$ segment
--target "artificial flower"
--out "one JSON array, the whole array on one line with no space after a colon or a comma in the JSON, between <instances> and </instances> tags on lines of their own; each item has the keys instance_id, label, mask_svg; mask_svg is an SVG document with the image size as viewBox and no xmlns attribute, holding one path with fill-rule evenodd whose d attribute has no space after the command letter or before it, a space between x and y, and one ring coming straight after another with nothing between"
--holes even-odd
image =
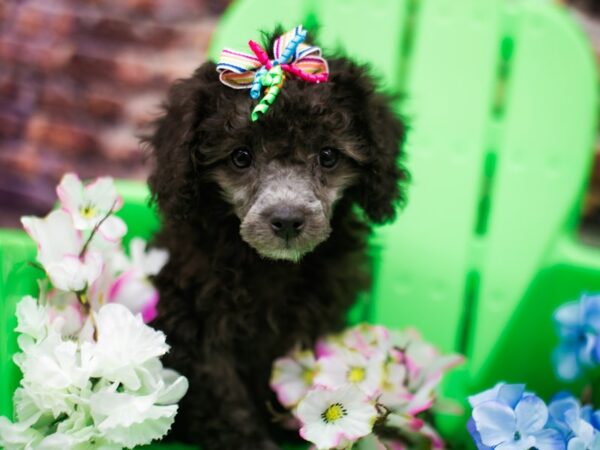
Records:
<instances>
[{"instance_id":1,"label":"artificial flower","mask_svg":"<svg viewBox=\"0 0 600 450\"><path fill-rule=\"evenodd\" d=\"M402 332L394 331L390 333L390 341L392 348L390 352L393 359L407 367L407 385L414 390L419 390L425 385L437 385L441 379L442 375L450 369L462 363L465 359L460 355L453 354L447 355L441 355L435 347L422 339L419 333L416 330L408 329Z\"/></svg>"},{"instance_id":2,"label":"artificial flower","mask_svg":"<svg viewBox=\"0 0 600 450\"><path fill-rule=\"evenodd\" d=\"M339 448L345 445L371 433L374 424L377 417L377 411L373 402L359 389L352 384L341 388L333 390L322 388L316 388L309 392L306 396L298 405L296 414L302 423L300 433L303 438L313 443L320 450Z\"/></svg>"},{"instance_id":3,"label":"artificial flower","mask_svg":"<svg viewBox=\"0 0 600 450\"><path fill-rule=\"evenodd\" d=\"M479 449L496 448L500 450L528 450L533 447L539 450L565 450L565 444L559 432L553 429L546 428L549 416L548 409L544 402L535 395L524 392L524 387L520 385L514 386L500 384L490 390L469 399L473 407L472 418L469 428Z\"/></svg>"},{"instance_id":4,"label":"artificial flower","mask_svg":"<svg viewBox=\"0 0 600 450\"><path fill-rule=\"evenodd\" d=\"M315 384L334 389L350 384L355 385L369 396L374 397L380 393L383 376L383 368L385 355L379 354L368 358L359 352L347 349L341 349L334 355L326 356L319 359L318 364L318 371L314 380Z\"/></svg>"},{"instance_id":5,"label":"artificial flower","mask_svg":"<svg viewBox=\"0 0 600 450\"><path fill-rule=\"evenodd\" d=\"M561 433L566 443L569 450L600 450L600 432L594 426L596 423L593 411L589 406L582 408L580 402L572 396L564 393L560 393L552 400L548 406L550 417L548 427L555 429Z\"/></svg>"},{"instance_id":6,"label":"artificial flower","mask_svg":"<svg viewBox=\"0 0 600 450\"><path fill-rule=\"evenodd\" d=\"M102 307L95 318L97 334L97 341L94 354L95 367L94 376L102 377L112 382L122 383L126 388L135 390L140 388L141 380L137 369L149 360L165 355L169 348L164 334L147 326L139 315L135 316L124 306L116 303L109 303Z\"/></svg>"},{"instance_id":7,"label":"artificial flower","mask_svg":"<svg viewBox=\"0 0 600 450\"><path fill-rule=\"evenodd\" d=\"M578 301L570 302L559 307L554 314L554 319L557 327L560 343L553 354L555 370L560 379L569 381L580 377L585 369L600 363L600 296L591 296L583 295Z\"/></svg>"},{"instance_id":8,"label":"artificial flower","mask_svg":"<svg viewBox=\"0 0 600 450\"><path fill-rule=\"evenodd\" d=\"M5 418L0 418L0 447L12 450L45 449L50 450L68 448L75 450L132 448L162 437L169 430L177 411L177 403L188 389L187 380L171 370L163 368L159 359L167 350L163 334L151 329L122 305L112 304L103 306L96 315L98 341L76 341L62 337L60 319L52 323L48 315L42 318L48 307L37 305L34 298L28 297L17 305L18 328L25 331L18 339L22 352L14 356L24 376L14 398L17 423L12 423ZM133 352L128 363L124 362L125 352L107 357L106 352L115 351L116 347L107 334L112 335Z\"/></svg>"},{"instance_id":9,"label":"artificial flower","mask_svg":"<svg viewBox=\"0 0 600 450\"><path fill-rule=\"evenodd\" d=\"M124 447L129 448L147 443L160 438L168 432L174 420L177 410L177 405L173 404L167 405L157 405L157 391L147 395L139 395L116 391L118 384L115 384L109 388L92 394L90 398L90 406L91 416L98 429L105 438Z\"/></svg>"},{"instance_id":10,"label":"artificial flower","mask_svg":"<svg viewBox=\"0 0 600 450\"><path fill-rule=\"evenodd\" d=\"M377 404L377 416L386 428L393 428L403 440L392 440L373 435L365 439L340 438L340 446L357 445L359 449L369 444L378 448L399 449L408 448L410 443L427 442L434 448L442 448L444 444L437 432L423 417L422 413L433 407L436 400L435 391L444 372L461 361L461 357L440 355L434 347L424 342L416 332L408 331L400 333L390 331L384 327L362 324L335 335L327 336L317 341L314 351L295 352L275 362L273 372L271 386L277 394L281 404L290 409L302 426L306 425L298 413L301 404L309 396L315 401L315 396L353 386Z\"/></svg>"},{"instance_id":11,"label":"artificial flower","mask_svg":"<svg viewBox=\"0 0 600 450\"><path fill-rule=\"evenodd\" d=\"M131 257L125 257L120 240L126 230L124 223L112 214L122 205L110 178L103 178L85 187L75 175L66 175L58 189L63 209L51 213L45 218L23 217L23 225L38 247L38 260L54 286L49 292L47 280L40 282L40 301L27 295L17 306L18 352L13 359L24 375L13 397L16 422L0 416L0 447L10 450L118 450L148 443L165 435L174 420L178 402L188 390L188 380L162 365L160 359L168 350L164 334L144 324L142 314L149 320L158 300L158 294L147 278L158 273L167 260L167 252L155 249L147 251L145 241L133 238L130 249Z\"/></svg>"},{"instance_id":12,"label":"artificial flower","mask_svg":"<svg viewBox=\"0 0 600 450\"><path fill-rule=\"evenodd\" d=\"M347 330L342 334L341 339L345 347L353 349L369 358L386 353L390 350L391 343L389 330L383 326L373 325L362 323Z\"/></svg>"},{"instance_id":13,"label":"artificial flower","mask_svg":"<svg viewBox=\"0 0 600 450\"><path fill-rule=\"evenodd\" d=\"M94 281L100 274L103 263L100 254L94 251L88 251L81 255L85 244L81 233L74 229L71 217L63 211L58 210L50 213L46 218L42 219L35 217L23 217L21 221L26 231L36 243L38 248L37 260L41 263L53 284L56 288L66 291L81 292Z\"/></svg>"},{"instance_id":14,"label":"artificial flower","mask_svg":"<svg viewBox=\"0 0 600 450\"><path fill-rule=\"evenodd\" d=\"M314 377L317 369L316 362L313 352L304 350L297 350L286 357L280 358L275 361L271 378L270 385L275 392L280 403L287 408L293 407L306 395L313 384Z\"/></svg>"},{"instance_id":15,"label":"artificial flower","mask_svg":"<svg viewBox=\"0 0 600 450\"><path fill-rule=\"evenodd\" d=\"M76 230L91 230L97 227L101 235L110 242L118 241L126 232L126 226L120 218L111 214L119 210L122 205L122 201L116 190L112 178L108 177L100 177L85 187L76 174L65 174L57 188L57 193L63 209L72 216Z\"/></svg>"},{"instance_id":16,"label":"artificial flower","mask_svg":"<svg viewBox=\"0 0 600 450\"><path fill-rule=\"evenodd\" d=\"M96 309L106 303L116 303L123 304L135 314L141 313L145 323L151 322L157 315L156 307L159 299L158 291L148 278L157 274L168 261L168 252L162 249L153 248L146 251L146 241L140 238L133 238L130 243L130 257L121 251L112 252L105 258L106 262L105 268L100 276L90 288L89 292L91 305Z\"/></svg>"}]
</instances>

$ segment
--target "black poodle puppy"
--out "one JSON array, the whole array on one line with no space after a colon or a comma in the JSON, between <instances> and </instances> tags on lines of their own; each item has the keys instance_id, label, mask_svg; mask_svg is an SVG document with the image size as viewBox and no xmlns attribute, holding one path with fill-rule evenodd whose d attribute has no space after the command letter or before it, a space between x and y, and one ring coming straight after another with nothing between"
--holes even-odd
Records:
<instances>
[{"instance_id":1,"label":"black poodle puppy","mask_svg":"<svg viewBox=\"0 0 600 450\"><path fill-rule=\"evenodd\" d=\"M402 194L406 171L398 164L405 127L392 111L389 97L379 93L366 68L341 57L328 58L330 74L328 83L314 84L288 77L276 102L260 120L252 122L249 115L256 103L246 90L235 90L220 83L214 62L202 64L190 78L178 81L170 90L163 114L148 141L155 165L148 181L163 223L154 243L169 250L171 259L155 280L161 296L155 326L165 332L172 348L164 362L188 377L190 384L171 434L174 439L201 445L204 450L255 450L278 449L278 428L272 421L277 402L268 385L273 361L296 346L311 347L319 336L340 330L344 326L347 312L359 293L369 288L369 263L366 244L371 225L393 219ZM265 47L272 49L273 35Z\"/></svg>"}]
</instances>

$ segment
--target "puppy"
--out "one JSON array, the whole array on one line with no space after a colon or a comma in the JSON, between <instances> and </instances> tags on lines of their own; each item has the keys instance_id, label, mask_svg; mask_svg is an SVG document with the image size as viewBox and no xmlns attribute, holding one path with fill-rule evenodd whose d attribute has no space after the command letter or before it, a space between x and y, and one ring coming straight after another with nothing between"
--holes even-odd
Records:
<instances>
[{"instance_id":1,"label":"puppy","mask_svg":"<svg viewBox=\"0 0 600 450\"><path fill-rule=\"evenodd\" d=\"M366 244L371 225L394 219L407 174L399 162L404 126L391 110L390 98L378 92L366 68L343 57L330 57L328 83L312 84L289 76L276 101L262 118L253 123L249 118L255 104L246 91L229 88L220 82L214 62L206 62L189 78L180 80L170 89L163 113L147 141L155 164L148 182L161 216L161 228L154 243L169 250L171 259L155 280L161 297L154 326L164 331L172 348L164 363L187 376L190 384L171 434L174 439L201 445L204 450L277 450L278 428L273 424L271 406L277 402L268 385L273 361L296 347L311 347L318 337L342 329L357 294L369 289L369 263ZM270 37L264 48L271 49L275 35Z\"/></svg>"}]
</instances>

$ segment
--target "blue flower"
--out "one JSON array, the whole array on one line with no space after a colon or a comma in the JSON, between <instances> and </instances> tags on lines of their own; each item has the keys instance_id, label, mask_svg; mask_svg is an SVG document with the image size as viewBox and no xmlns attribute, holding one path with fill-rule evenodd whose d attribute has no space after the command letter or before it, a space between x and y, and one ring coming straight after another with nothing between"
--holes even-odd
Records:
<instances>
[{"instance_id":1,"label":"blue flower","mask_svg":"<svg viewBox=\"0 0 600 450\"><path fill-rule=\"evenodd\" d=\"M533 447L539 450L565 450L565 439L556 429L545 428L549 417L547 405L538 397L524 391L524 385L509 385L501 383L493 388L478 395L468 398L473 408L472 419L469 425L469 429L479 450L495 449L500 450L527 450Z\"/></svg>"},{"instance_id":2,"label":"blue flower","mask_svg":"<svg viewBox=\"0 0 600 450\"><path fill-rule=\"evenodd\" d=\"M600 416L598 412L594 412L590 406L586 406L582 408L579 401L569 394L561 393L556 396L548 406L550 417L548 426L555 429L561 433L567 445L567 450L600 450L600 434L597 427L599 423Z\"/></svg>"},{"instance_id":3,"label":"blue flower","mask_svg":"<svg viewBox=\"0 0 600 450\"><path fill-rule=\"evenodd\" d=\"M559 378L570 381L579 377L585 368L598 364L600 360L600 295L592 296L583 295L578 301L570 302L559 307L554 314L554 319L556 323L560 342L553 355L555 369Z\"/></svg>"}]
</instances>

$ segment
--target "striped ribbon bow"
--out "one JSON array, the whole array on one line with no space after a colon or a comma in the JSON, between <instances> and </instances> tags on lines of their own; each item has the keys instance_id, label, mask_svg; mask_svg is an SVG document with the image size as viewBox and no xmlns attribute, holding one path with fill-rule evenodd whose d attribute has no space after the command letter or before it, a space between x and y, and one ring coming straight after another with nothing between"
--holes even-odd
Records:
<instances>
[{"instance_id":1,"label":"striped ribbon bow","mask_svg":"<svg viewBox=\"0 0 600 450\"><path fill-rule=\"evenodd\" d=\"M263 88L266 88L265 94L253 110L251 117L253 122L267 111L269 106L274 102L286 78L286 73L311 83L327 82L328 74L327 62L321 57L321 48L303 43L307 33L300 25L276 39L273 46L274 59L270 59L267 52L258 44L250 39L249 45L254 54L247 54L228 49L224 49L221 53L217 67L221 83L236 89L250 89L250 96L254 99L258 99Z\"/></svg>"}]
</instances>

